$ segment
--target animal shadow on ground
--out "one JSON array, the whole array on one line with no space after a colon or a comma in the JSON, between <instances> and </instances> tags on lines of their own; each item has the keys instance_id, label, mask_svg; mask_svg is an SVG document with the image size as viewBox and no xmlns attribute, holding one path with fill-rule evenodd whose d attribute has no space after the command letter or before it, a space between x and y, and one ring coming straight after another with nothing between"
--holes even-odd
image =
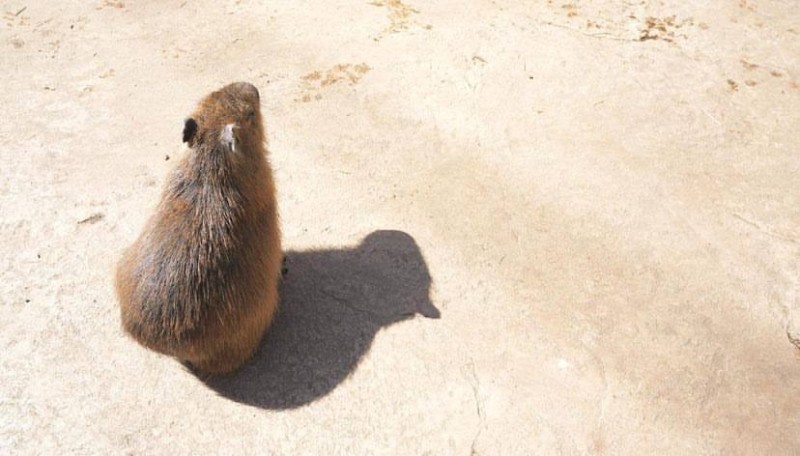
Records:
<instances>
[{"instance_id":1,"label":"animal shadow on ground","mask_svg":"<svg viewBox=\"0 0 800 456\"><path fill-rule=\"evenodd\" d=\"M429 318L439 318L440 314L429 298L431 278L418 246L412 237L402 231L376 231L369 235L356 248L336 250L286 251L288 271L281 284L281 304L277 315L254 357L235 374L225 377L210 377L201 380L221 395L239 402L267 409L288 409L302 406L328 394L354 370L381 328L411 318L418 313Z\"/></svg>"}]
</instances>

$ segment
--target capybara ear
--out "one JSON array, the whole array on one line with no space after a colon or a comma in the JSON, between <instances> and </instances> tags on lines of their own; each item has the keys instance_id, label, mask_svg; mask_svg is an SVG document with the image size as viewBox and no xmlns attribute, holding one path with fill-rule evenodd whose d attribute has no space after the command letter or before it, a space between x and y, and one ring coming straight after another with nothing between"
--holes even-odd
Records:
<instances>
[{"instance_id":1,"label":"capybara ear","mask_svg":"<svg viewBox=\"0 0 800 456\"><path fill-rule=\"evenodd\" d=\"M188 118L185 122L183 133L183 142L193 146L194 141L194 137L197 131L198 126L196 121L192 118Z\"/></svg>"}]
</instances>

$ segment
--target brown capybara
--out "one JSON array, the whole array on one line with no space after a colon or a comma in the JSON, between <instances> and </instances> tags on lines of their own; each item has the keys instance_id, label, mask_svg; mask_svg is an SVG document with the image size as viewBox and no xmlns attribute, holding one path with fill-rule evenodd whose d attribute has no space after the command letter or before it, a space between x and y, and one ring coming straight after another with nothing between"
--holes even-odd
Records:
<instances>
[{"instance_id":1,"label":"brown capybara","mask_svg":"<svg viewBox=\"0 0 800 456\"><path fill-rule=\"evenodd\" d=\"M232 373L251 357L272 320L278 304L278 288L283 258L273 177L266 155L259 92L252 84L240 82L228 85L206 96L191 117L184 122L183 139L190 149L169 177L156 212L147 223L139 237L124 253L117 267L115 282L123 329L143 346L178 359L207 374Z\"/></svg>"}]
</instances>

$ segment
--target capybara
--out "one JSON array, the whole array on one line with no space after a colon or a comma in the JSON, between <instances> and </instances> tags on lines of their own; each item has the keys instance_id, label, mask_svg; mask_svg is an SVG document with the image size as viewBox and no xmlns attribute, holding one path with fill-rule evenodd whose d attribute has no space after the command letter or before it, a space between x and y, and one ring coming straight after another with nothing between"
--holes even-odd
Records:
<instances>
[{"instance_id":1,"label":"capybara","mask_svg":"<svg viewBox=\"0 0 800 456\"><path fill-rule=\"evenodd\" d=\"M251 357L272 320L278 304L278 289L283 259L274 182L266 151L259 92L251 83L237 82L206 95L184 126L183 139L189 150L168 178L158 207L138 238L123 254L117 266L115 283L123 329L144 347L172 356L205 374L224 374L233 372Z\"/></svg>"}]
</instances>

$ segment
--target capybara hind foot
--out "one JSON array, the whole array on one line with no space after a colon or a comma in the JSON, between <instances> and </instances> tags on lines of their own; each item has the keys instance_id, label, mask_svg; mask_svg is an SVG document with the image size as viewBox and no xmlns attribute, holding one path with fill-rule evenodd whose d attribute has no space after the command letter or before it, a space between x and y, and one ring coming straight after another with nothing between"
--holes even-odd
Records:
<instances>
[{"instance_id":1,"label":"capybara hind foot","mask_svg":"<svg viewBox=\"0 0 800 456\"><path fill-rule=\"evenodd\" d=\"M205 374L220 376L228 375L234 373L251 359L258 347L260 340L251 341L244 344L224 347L208 352L185 359L193 368L196 371Z\"/></svg>"},{"instance_id":2,"label":"capybara hind foot","mask_svg":"<svg viewBox=\"0 0 800 456\"><path fill-rule=\"evenodd\" d=\"M184 361L189 365L193 371L203 374L213 376L224 376L233 374L249 360L252 354L247 356L231 357L220 356L213 358L209 358L190 360Z\"/></svg>"}]
</instances>

